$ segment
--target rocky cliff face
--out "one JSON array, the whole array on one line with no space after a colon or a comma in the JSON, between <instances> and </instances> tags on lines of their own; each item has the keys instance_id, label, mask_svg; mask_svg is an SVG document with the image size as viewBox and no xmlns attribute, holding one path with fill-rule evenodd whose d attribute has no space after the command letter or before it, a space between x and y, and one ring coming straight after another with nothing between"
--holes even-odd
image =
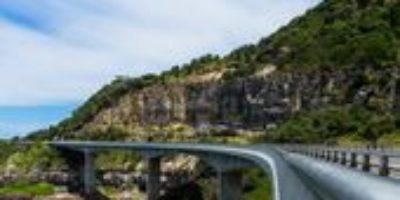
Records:
<instances>
[{"instance_id":1,"label":"rocky cliff face","mask_svg":"<svg viewBox=\"0 0 400 200\"><path fill-rule=\"evenodd\" d=\"M362 71L312 72L302 73L275 71L271 71L267 73L260 73L248 78L229 81L216 80L193 83L172 83L151 86L136 92L126 94L119 99L118 103L98 113L93 120L85 125L81 130L106 130L112 126L130 130L138 126L153 125L165 125L171 123L183 123L195 126L207 124L223 124L229 126L238 126L256 128L260 128L298 112L315 109L326 105L362 104L387 111L399 106L400 84L396 71L391 69L375 71L371 69Z\"/></svg>"}]
</instances>

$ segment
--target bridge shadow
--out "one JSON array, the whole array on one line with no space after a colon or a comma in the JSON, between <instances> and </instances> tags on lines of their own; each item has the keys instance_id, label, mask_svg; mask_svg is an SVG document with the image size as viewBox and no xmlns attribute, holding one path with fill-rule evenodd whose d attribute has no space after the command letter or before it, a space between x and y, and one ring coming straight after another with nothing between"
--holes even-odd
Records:
<instances>
[{"instance_id":1,"label":"bridge shadow","mask_svg":"<svg viewBox=\"0 0 400 200\"><path fill-rule=\"evenodd\" d=\"M163 196L159 197L158 200L179 200L177 199L184 200L204 200L204 197L202 192L202 188L198 185L194 183L190 183L183 186L169 190L168 193Z\"/></svg>"},{"instance_id":2,"label":"bridge shadow","mask_svg":"<svg viewBox=\"0 0 400 200\"><path fill-rule=\"evenodd\" d=\"M83 196L85 200L110 200L110 198L104 195L100 192L98 191L94 191L92 194L86 195L83 194L82 196Z\"/></svg>"},{"instance_id":3,"label":"bridge shadow","mask_svg":"<svg viewBox=\"0 0 400 200\"><path fill-rule=\"evenodd\" d=\"M112 199L106 196L102 193L100 191L96 190L89 194L87 194L85 193L83 184L80 184L80 181L72 181L68 186L68 191L72 193L77 194L85 200L108 200Z\"/></svg>"}]
</instances>

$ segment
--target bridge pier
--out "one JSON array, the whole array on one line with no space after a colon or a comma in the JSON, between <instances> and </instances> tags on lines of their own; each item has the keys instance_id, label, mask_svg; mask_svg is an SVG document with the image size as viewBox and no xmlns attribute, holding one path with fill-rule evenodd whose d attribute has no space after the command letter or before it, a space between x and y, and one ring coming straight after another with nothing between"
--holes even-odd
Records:
<instances>
[{"instance_id":1,"label":"bridge pier","mask_svg":"<svg viewBox=\"0 0 400 200\"><path fill-rule=\"evenodd\" d=\"M242 173L239 171L222 171L218 172L218 199L221 200L238 200L242 199Z\"/></svg>"},{"instance_id":2,"label":"bridge pier","mask_svg":"<svg viewBox=\"0 0 400 200\"><path fill-rule=\"evenodd\" d=\"M147 170L148 170L147 174L148 174L146 182L146 200L157 200L159 196L160 192L160 174L161 176L160 169L160 157L150 157L145 159L147 159Z\"/></svg>"},{"instance_id":3,"label":"bridge pier","mask_svg":"<svg viewBox=\"0 0 400 200\"><path fill-rule=\"evenodd\" d=\"M83 151L84 157L84 167L83 169L84 195L89 197L90 196L96 193L96 182L94 164L94 160L93 153L89 150L85 150Z\"/></svg>"},{"instance_id":4,"label":"bridge pier","mask_svg":"<svg viewBox=\"0 0 400 200\"><path fill-rule=\"evenodd\" d=\"M73 150L68 148L56 147L56 150L65 158L68 168L69 172L73 179L69 180L68 191L76 193L80 193L85 199L93 199L94 195L98 199L105 199L99 196L96 187L96 181L94 161L95 152L89 149L77 149Z\"/></svg>"},{"instance_id":5,"label":"bridge pier","mask_svg":"<svg viewBox=\"0 0 400 200\"><path fill-rule=\"evenodd\" d=\"M198 155L212 167L217 171L217 200L242 200L242 191L243 175L241 169L255 166L253 163L234 157L229 156L211 155L207 154Z\"/></svg>"}]
</instances>

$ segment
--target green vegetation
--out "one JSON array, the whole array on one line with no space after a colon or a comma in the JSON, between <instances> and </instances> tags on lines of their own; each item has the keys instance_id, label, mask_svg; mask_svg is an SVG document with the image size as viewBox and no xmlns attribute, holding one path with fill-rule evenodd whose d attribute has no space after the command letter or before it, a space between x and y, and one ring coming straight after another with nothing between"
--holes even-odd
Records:
<instances>
[{"instance_id":1,"label":"green vegetation","mask_svg":"<svg viewBox=\"0 0 400 200\"><path fill-rule=\"evenodd\" d=\"M97 156L96 157L95 163L98 168L98 169L105 170L127 170L134 171L137 163L141 160L138 154L134 152L130 151L106 151L104 152L99 152Z\"/></svg>"},{"instance_id":2,"label":"green vegetation","mask_svg":"<svg viewBox=\"0 0 400 200\"><path fill-rule=\"evenodd\" d=\"M5 164L9 170L13 171L20 174L26 174L33 171L42 171L47 170L62 169L65 165L64 160L59 156L57 152L52 149L48 146L40 143L35 144L30 146L25 149L19 151L9 155L9 156L6 160Z\"/></svg>"},{"instance_id":3,"label":"green vegetation","mask_svg":"<svg viewBox=\"0 0 400 200\"><path fill-rule=\"evenodd\" d=\"M4 172L5 170L12 171L19 174L26 174L33 171L46 171L67 169L65 161L58 153L58 152L46 145L39 143L23 148L21 148L17 151L11 150L6 150L1 146L1 153L5 153L7 155L1 155L2 159L0 163L0 172ZM130 151L104 151L102 152L98 152L95 162L99 169L104 170L110 169L115 170L135 170L135 165L141 160L137 153ZM15 147L15 144L11 145Z\"/></svg>"},{"instance_id":4,"label":"green vegetation","mask_svg":"<svg viewBox=\"0 0 400 200\"><path fill-rule=\"evenodd\" d=\"M248 169L244 174L244 178L247 183L247 185L244 190L244 200L251 200L272 199L272 187L271 183L272 183L268 176L260 169Z\"/></svg>"},{"instance_id":5,"label":"green vegetation","mask_svg":"<svg viewBox=\"0 0 400 200\"><path fill-rule=\"evenodd\" d=\"M272 199L272 188L271 181L267 175L261 169L257 168L250 168L248 169L242 170L243 176L243 200L265 200ZM201 195L199 195L198 199L216 199L217 192L215 186L216 180L208 178L202 178L196 181L201 191Z\"/></svg>"},{"instance_id":6,"label":"green vegetation","mask_svg":"<svg viewBox=\"0 0 400 200\"><path fill-rule=\"evenodd\" d=\"M121 199L120 195L122 191L121 192L121 188L117 188L112 186L99 186L98 189L99 192L107 197L108 199L113 200L119 200ZM134 189L127 191L126 190L123 192L128 192L133 195L132 196L131 199L134 200L141 200L145 198L143 194L137 189L139 188L134 188Z\"/></svg>"},{"instance_id":7,"label":"green vegetation","mask_svg":"<svg viewBox=\"0 0 400 200\"><path fill-rule=\"evenodd\" d=\"M13 142L5 141L1 141L0 139L0 172L3 171L6 166L6 162L3 161L6 161L9 157L9 156L18 151L18 149L14 143Z\"/></svg>"},{"instance_id":8,"label":"green vegetation","mask_svg":"<svg viewBox=\"0 0 400 200\"><path fill-rule=\"evenodd\" d=\"M364 1L342 0L326 0L303 16L296 19L271 36L264 39L257 45L247 45L234 51L225 58L228 67L236 70L226 74L229 79L238 78L250 75L266 64L272 63L278 66L281 70L305 72L319 70L349 70L353 69L362 70L366 67L380 68L391 67L397 67L400 62L399 58L400 30L400 4L396 1ZM366 6L361 5L366 2Z\"/></svg>"},{"instance_id":9,"label":"green vegetation","mask_svg":"<svg viewBox=\"0 0 400 200\"><path fill-rule=\"evenodd\" d=\"M110 84L105 86L78 109L72 113L72 116L68 118L63 121L56 127L51 127L45 130L40 130L28 136L28 139L34 139L38 140L49 139L59 136L61 137L65 133L72 133L82 127L86 123L92 119L100 110L104 109L113 105L118 101L118 97L131 91L139 90L156 82L157 76L150 74L144 76L140 78L136 78L118 77Z\"/></svg>"},{"instance_id":10,"label":"green vegetation","mask_svg":"<svg viewBox=\"0 0 400 200\"><path fill-rule=\"evenodd\" d=\"M394 133L400 129L400 120L397 116L372 110L359 106L343 106L339 107L331 107L309 112L299 114L282 123L276 131L275 139L284 142L297 142L316 143L331 142L335 143L341 139L346 135L348 135L347 139L362 142L367 142L376 143L383 136Z\"/></svg>"},{"instance_id":11,"label":"green vegetation","mask_svg":"<svg viewBox=\"0 0 400 200\"><path fill-rule=\"evenodd\" d=\"M197 59L193 59L190 63L184 64L181 66L173 66L171 69L160 74L158 77L159 80L168 81L180 79L185 79L187 76L195 74L203 74L212 71L218 70L222 68L223 66L223 62L219 57L218 55L214 55L208 54Z\"/></svg>"},{"instance_id":12,"label":"green vegetation","mask_svg":"<svg viewBox=\"0 0 400 200\"><path fill-rule=\"evenodd\" d=\"M378 140L378 144L389 146L400 146L400 133L398 130L390 134L386 134L379 138Z\"/></svg>"},{"instance_id":13,"label":"green vegetation","mask_svg":"<svg viewBox=\"0 0 400 200\"><path fill-rule=\"evenodd\" d=\"M399 27L398 19L400 3L381 3L367 2L367 6L361 6L360 2L349 0L326 0L313 10L309 11L306 15L295 20L289 25L283 28L271 37L262 41L259 46L262 51L259 55L258 59L263 62L271 60L271 55L267 52L284 47L287 51L278 62L280 66L286 69L313 70L327 69L328 68L333 70L354 68L361 69L366 66L370 66L378 68L396 66L399 62Z\"/></svg>"},{"instance_id":14,"label":"green vegetation","mask_svg":"<svg viewBox=\"0 0 400 200\"><path fill-rule=\"evenodd\" d=\"M56 188L52 185L47 183L38 183L34 184L22 181L18 182L17 182L9 184L3 187L0 187L0 196L25 195L30 196L44 196L49 195L54 193L55 189Z\"/></svg>"}]
</instances>

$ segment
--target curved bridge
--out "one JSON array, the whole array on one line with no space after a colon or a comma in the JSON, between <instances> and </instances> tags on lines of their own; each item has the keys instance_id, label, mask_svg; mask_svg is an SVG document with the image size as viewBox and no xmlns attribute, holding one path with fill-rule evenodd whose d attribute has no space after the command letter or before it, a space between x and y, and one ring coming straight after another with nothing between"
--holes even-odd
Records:
<instances>
[{"instance_id":1,"label":"curved bridge","mask_svg":"<svg viewBox=\"0 0 400 200\"><path fill-rule=\"evenodd\" d=\"M338 200L348 199L353 200L395 200L400 198L400 182L396 180L377 176L360 172L345 168L339 165L326 163L298 154L289 152L277 146L271 145L238 146L190 143L146 143L124 142L62 142L48 142L48 144L62 151L68 151L83 155L82 171L84 179L85 193L90 194L95 188L93 161L93 155L96 151L113 149L130 150L138 152L148 161L147 196L148 200L158 199L159 191L160 158L166 154L183 153L195 155L209 163L218 173L218 198L222 200L240 200L241 177L235 169L255 165L263 169L271 178L273 185L273 200L315 200L319 199Z\"/></svg>"}]
</instances>

